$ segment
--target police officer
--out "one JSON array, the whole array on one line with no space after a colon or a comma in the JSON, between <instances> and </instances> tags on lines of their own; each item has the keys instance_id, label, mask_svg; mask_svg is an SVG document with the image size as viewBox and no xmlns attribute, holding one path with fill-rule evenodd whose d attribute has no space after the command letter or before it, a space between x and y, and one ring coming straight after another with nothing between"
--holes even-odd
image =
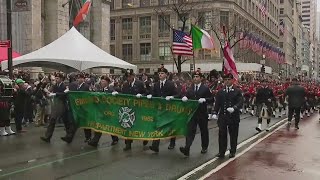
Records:
<instances>
[{"instance_id":1,"label":"police officer","mask_svg":"<svg viewBox=\"0 0 320 180\"><path fill-rule=\"evenodd\" d=\"M266 131L269 131L271 118L272 110L272 101L274 101L275 97L274 98L273 90L269 87L268 87L266 79L261 82L262 87L257 90L256 99L257 108L257 112L259 116L258 121L258 125L256 128L257 131L260 132L263 130L261 128L262 124L262 118L263 116L267 117L267 127ZM267 108L267 112L263 111L263 104L265 104ZM263 114L266 113L268 114Z\"/></svg>"},{"instance_id":2,"label":"police officer","mask_svg":"<svg viewBox=\"0 0 320 180\"><path fill-rule=\"evenodd\" d=\"M236 87L233 83L233 75L231 74L224 75L225 87L217 92L213 115L213 119L218 119L217 123L219 128L219 151L218 158L224 158L227 147L227 134L229 130L230 144L231 148L229 157L231 158L235 157L237 146L238 133L239 129L240 115L240 110L243 105L243 99L241 90Z\"/></svg>"},{"instance_id":3,"label":"police officer","mask_svg":"<svg viewBox=\"0 0 320 180\"><path fill-rule=\"evenodd\" d=\"M102 76L100 80L100 84L99 89L96 90L100 92L111 93L115 91L113 87L108 85L110 84L110 78L106 76ZM102 134L101 132L96 132L95 131L94 136L91 141L88 142L88 145L95 147L97 147ZM115 136L111 135L112 141L111 146L112 144L112 146L117 144L119 140L117 136Z\"/></svg>"},{"instance_id":4,"label":"police officer","mask_svg":"<svg viewBox=\"0 0 320 180\"><path fill-rule=\"evenodd\" d=\"M186 97L185 95L182 99L185 103L188 99L197 100L200 104L197 110L190 121L188 125L188 133L186 137L186 142L185 147L180 147L180 152L184 154L185 156L189 156L190 148L192 144L196 134L197 125L199 125L201 136L202 149L201 152L203 154L207 153L207 149L209 144L208 119L207 106L207 104L212 102L213 100L212 95L209 88L203 83L202 82L203 74L199 71L197 71L192 74L193 79L193 83L191 87L187 89Z\"/></svg>"},{"instance_id":5,"label":"police officer","mask_svg":"<svg viewBox=\"0 0 320 180\"><path fill-rule=\"evenodd\" d=\"M143 82L139 80L135 77L135 74L132 69L127 69L125 76L127 80L123 85L122 89L122 93L124 94L128 94L135 95L139 98L140 97L144 94L145 94L145 86ZM131 148L132 140L128 139L126 139L125 142L126 145L124 149L123 149L124 151L131 150ZM147 145L148 141L143 141L143 146Z\"/></svg>"},{"instance_id":6,"label":"police officer","mask_svg":"<svg viewBox=\"0 0 320 180\"><path fill-rule=\"evenodd\" d=\"M162 97L167 99L165 100L169 100L173 98L177 94L176 89L176 88L173 82L167 79L168 71L168 70L163 67L160 67L158 70L159 79L160 79L154 86L152 96L155 97ZM159 152L159 148L160 140L154 140L152 144L153 145L149 147L150 149L151 150L155 152ZM175 146L175 138L171 138L170 143L168 149L173 149ZM150 94L147 98L151 98Z\"/></svg>"}]
</instances>

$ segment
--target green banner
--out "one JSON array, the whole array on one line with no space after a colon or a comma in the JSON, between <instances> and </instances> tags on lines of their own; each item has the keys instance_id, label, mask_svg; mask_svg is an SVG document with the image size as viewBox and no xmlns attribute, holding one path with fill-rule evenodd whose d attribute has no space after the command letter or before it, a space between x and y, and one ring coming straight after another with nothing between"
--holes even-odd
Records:
<instances>
[{"instance_id":1,"label":"green banner","mask_svg":"<svg viewBox=\"0 0 320 180\"><path fill-rule=\"evenodd\" d=\"M187 124L192 117L198 106L198 101L189 100L186 102L182 102L181 99L172 99L168 101L163 98L156 98L148 99L145 97L137 98L136 96L120 94L114 95L98 92L69 92L68 96L73 115L76 123L79 127L92 129L100 132L118 136L127 139L137 139L146 140L161 139L179 136L185 136L187 131Z\"/></svg>"}]
</instances>

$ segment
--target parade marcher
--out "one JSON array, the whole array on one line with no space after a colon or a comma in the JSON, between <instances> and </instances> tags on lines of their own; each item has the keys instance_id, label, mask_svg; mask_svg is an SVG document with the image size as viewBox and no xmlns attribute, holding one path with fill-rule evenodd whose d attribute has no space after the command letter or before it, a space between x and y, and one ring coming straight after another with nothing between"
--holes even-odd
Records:
<instances>
[{"instance_id":1,"label":"parade marcher","mask_svg":"<svg viewBox=\"0 0 320 180\"><path fill-rule=\"evenodd\" d=\"M201 135L201 144L202 148L201 153L203 154L207 153L209 142L208 121L207 104L213 102L212 94L211 94L210 90L206 85L201 82L203 77L202 73L199 71L197 71L192 74L193 79L193 83L191 87L187 89L186 97L185 95L181 100L185 102L189 99L193 100L197 100L200 104L198 108L191 119L188 124L188 132L186 138L186 143L184 147L180 147L180 152L184 154L185 156L189 156L190 152L190 148L194 140L196 134L197 126L199 126Z\"/></svg>"},{"instance_id":2,"label":"parade marcher","mask_svg":"<svg viewBox=\"0 0 320 180\"><path fill-rule=\"evenodd\" d=\"M139 99L144 94L146 90L143 82L139 80L135 77L135 74L132 69L127 69L125 76L127 80L123 85L121 93L123 94L127 94L136 95ZM131 150L131 145L133 141L129 139L126 139L125 142L126 145L124 149L122 150L126 151ZM143 146L147 145L148 141L143 141ZM113 92L113 95L116 95L116 92Z\"/></svg>"},{"instance_id":3,"label":"parade marcher","mask_svg":"<svg viewBox=\"0 0 320 180\"><path fill-rule=\"evenodd\" d=\"M96 90L99 92L111 93L114 92L114 88L110 86L109 87L110 82L110 78L106 76L102 76L100 80L100 84L99 89ZM95 147L97 147L102 134L101 132L96 132L95 131L94 136L88 143L88 145ZM118 144L119 138L116 136L111 135L112 141L111 146Z\"/></svg>"},{"instance_id":4,"label":"parade marcher","mask_svg":"<svg viewBox=\"0 0 320 180\"><path fill-rule=\"evenodd\" d=\"M16 79L15 84L16 82L15 91L15 92L13 96L14 106L15 123L16 127L16 132L21 133L26 132L26 131L22 129L22 122L24 115L25 108L26 94L25 87L24 85L25 81L21 79Z\"/></svg>"},{"instance_id":5,"label":"parade marcher","mask_svg":"<svg viewBox=\"0 0 320 180\"><path fill-rule=\"evenodd\" d=\"M240 110L243 105L243 98L241 90L236 87L233 83L233 74L228 74L224 76L225 86L223 89L219 90L216 96L214 109L213 116L214 119L218 119L217 123L219 128L219 151L218 158L224 158L227 147L227 137L228 131L230 138L230 153L229 157L231 158L235 157L237 146L238 135L239 131L240 115Z\"/></svg>"},{"instance_id":6,"label":"parade marcher","mask_svg":"<svg viewBox=\"0 0 320 180\"><path fill-rule=\"evenodd\" d=\"M90 86L85 82L85 75L83 73L79 73L81 74L78 74L77 78L78 88L77 86L77 91L89 91ZM92 134L90 129L84 129L85 141L87 144L91 139Z\"/></svg>"},{"instance_id":7,"label":"parade marcher","mask_svg":"<svg viewBox=\"0 0 320 180\"><path fill-rule=\"evenodd\" d=\"M256 99L258 118L258 125L256 128L257 131L260 132L262 131L261 126L262 128L262 119L265 118L267 119L267 126L266 131L269 131L271 118L272 114L272 102L273 102L275 97L274 96L272 89L269 87L268 86L266 81L264 79L261 83L261 88L260 88L257 90Z\"/></svg>"},{"instance_id":8,"label":"parade marcher","mask_svg":"<svg viewBox=\"0 0 320 180\"><path fill-rule=\"evenodd\" d=\"M57 119L62 117L65 115L67 107L66 102L66 87L64 83L63 84L64 76L62 73L57 73L55 79L56 84L52 86L52 93L49 94L49 97L54 97L53 103L51 105L51 115L47 129L45 133L45 136L39 138L42 140L48 143L49 143L54 131ZM72 140L74 133L71 123L65 118L63 118L63 120L65 128L67 134L65 137L61 137L62 140L68 142L69 144Z\"/></svg>"},{"instance_id":9,"label":"parade marcher","mask_svg":"<svg viewBox=\"0 0 320 180\"><path fill-rule=\"evenodd\" d=\"M16 134L15 133L11 128L10 123L10 115L11 101L12 101L11 97L4 97L3 87L0 86L0 136L4 136Z\"/></svg>"},{"instance_id":10,"label":"parade marcher","mask_svg":"<svg viewBox=\"0 0 320 180\"><path fill-rule=\"evenodd\" d=\"M169 100L173 98L177 95L176 87L172 81L167 79L168 71L168 70L164 68L160 68L158 71L159 79L159 81L155 83L153 90L152 97L162 97L167 99L165 100ZM152 142L152 146L148 147L151 148L149 149L155 152L159 152L159 148L160 140L155 140ZM173 149L175 146L175 138L172 138L171 137L170 142L168 149ZM150 94L147 98L151 98Z\"/></svg>"},{"instance_id":11,"label":"parade marcher","mask_svg":"<svg viewBox=\"0 0 320 180\"><path fill-rule=\"evenodd\" d=\"M285 94L288 99L288 122L287 127L290 128L291 122L293 115L294 113L295 115L295 128L298 129L299 129L300 111L302 106L305 101L306 94L305 89L301 86L299 84L296 78L293 78L292 81L292 86L291 86L287 89Z\"/></svg>"}]
</instances>

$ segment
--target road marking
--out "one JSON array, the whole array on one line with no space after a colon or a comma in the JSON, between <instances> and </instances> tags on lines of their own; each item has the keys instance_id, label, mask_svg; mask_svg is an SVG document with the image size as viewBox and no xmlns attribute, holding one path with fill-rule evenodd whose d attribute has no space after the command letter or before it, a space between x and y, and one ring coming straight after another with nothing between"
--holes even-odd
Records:
<instances>
[{"instance_id":1,"label":"road marking","mask_svg":"<svg viewBox=\"0 0 320 180\"><path fill-rule=\"evenodd\" d=\"M284 126L287 123L284 123L284 124L280 126L273 131L264 136L260 139L259 139L243 151L240 153L236 155L236 157L225 162L215 168L205 175L198 180L203 179L204 176L205 178L217 171L216 169L219 167L218 171L220 169L226 165L230 162L243 154L253 147L253 146L257 144ZM179 180L184 180L188 179L193 175L202 170L207 166L210 164L211 164L217 160L219 159L216 157L212 159L196 168L191 171L178 179ZM256 138L261 134L259 133L250 138L238 144L237 149L239 149L241 148ZM270 127L272 129L282 123L288 119L286 118L282 120L281 120ZM226 154L226 156L231 152L227 151ZM216 171L214 171L215 169Z\"/></svg>"}]
</instances>

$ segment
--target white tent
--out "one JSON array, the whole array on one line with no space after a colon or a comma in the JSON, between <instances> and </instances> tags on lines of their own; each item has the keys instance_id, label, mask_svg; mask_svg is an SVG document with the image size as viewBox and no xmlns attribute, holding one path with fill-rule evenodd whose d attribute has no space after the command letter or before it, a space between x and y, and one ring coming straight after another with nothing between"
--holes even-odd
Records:
<instances>
[{"instance_id":1,"label":"white tent","mask_svg":"<svg viewBox=\"0 0 320 180\"><path fill-rule=\"evenodd\" d=\"M124 61L109 54L98 47L92 43L88 40L80 33L74 27L71 29L62 36L53 42L35 51L25 55L18 57L13 60L13 66L39 66L54 65L60 69L59 67L64 65L68 67L68 68L72 68L80 71L92 68L99 67L111 67L123 69L133 69L134 71L138 70L136 66ZM8 61L2 61L1 64L2 70L8 69Z\"/></svg>"}]
</instances>

